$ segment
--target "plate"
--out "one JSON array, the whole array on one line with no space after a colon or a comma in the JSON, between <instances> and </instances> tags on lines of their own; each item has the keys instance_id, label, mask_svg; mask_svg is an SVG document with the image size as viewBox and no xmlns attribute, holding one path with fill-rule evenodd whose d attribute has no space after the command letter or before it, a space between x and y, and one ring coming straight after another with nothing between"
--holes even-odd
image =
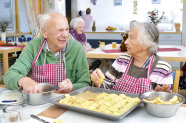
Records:
<instances>
[{"instance_id":1,"label":"plate","mask_svg":"<svg viewBox=\"0 0 186 123\"><path fill-rule=\"evenodd\" d=\"M126 112L121 115L117 116L107 114L103 113L90 110L82 108L69 105L61 104L60 105L59 100L65 98L65 95L61 96L53 100L52 102L58 106L62 108L63 108L79 112L87 114L94 116L95 116L111 120L119 120L126 116L128 114L136 108L141 104L141 101L135 105ZM77 90L70 93L68 93L72 96L83 93L87 91L89 91L95 93L103 92L111 94L115 94L119 95L120 94L124 94L131 97L138 97L138 95L134 94L126 93L119 91L112 90L100 88L92 87L88 86Z\"/></svg>"},{"instance_id":2,"label":"plate","mask_svg":"<svg viewBox=\"0 0 186 123\"><path fill-rule=\"evenodd\" d=\"M0 104L3 105L12 105L21 104L25 101L24 100L22 96L22 93L16 90L6 90L2 92L1 91L0 98ZM8 102L3 102L3 101L7 101ZM17 101L12 101L15 100Z\"/></svg>"}]
</instances>

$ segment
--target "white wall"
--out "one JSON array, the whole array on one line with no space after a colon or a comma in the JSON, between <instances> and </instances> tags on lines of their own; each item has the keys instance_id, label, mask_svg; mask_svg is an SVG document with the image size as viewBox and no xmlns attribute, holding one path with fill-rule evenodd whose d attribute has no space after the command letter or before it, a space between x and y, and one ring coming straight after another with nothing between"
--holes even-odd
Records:
<instances>
[{"instance_id":1,"label":"white wall","mask_svg":"<svg viewBox=\"0 0 186 123\"><path fill-rule=\"evenodd\" d=\"M78 12L79 11L77 6L78 6L77 2L78 4L78 0L71 0L71 17L72 19L75 18Z\"/></svg>"},{"instance_id":2,"label":"white wall","mask_svg":"<svg viewBox=\"0 0 186 123\"><path fill-rule=\"evenodd\" d=\"M185 44L186 42L186 0L184 0L183 3L184 8L183 9L183 20L182 23L183 21L182 26L182 44Z\"/></svg>"},{"instance_id":3,"label":"white wall","mask_svg":"<svg viewBox=\"0 0 186 123\"><path fill-rule=\"evenodd\" d=\"M86 9L91 7L91 5L90 0L71 0L71 11L72 9L71 14L72 16L70 17L75 18L76 16L77 14L78 16L78 13L81 9L81 11L85 11Z\"/></svg>"},{"instance_id":4,"label":"white wall","mask_svg":"<svg viewBox=\"0 0 186 123\"><path fill-rule=\"evenodd\" d=\"M65 0L55 0L55 11L62 13L65 17L66 14L65 3Z\"/></svg>"},{"instance_id":5,"label":"white wall","mask_svg":"<svg viewBox=\"0 0 186 123\"><path fill-rule=\"evenodd\" d=\"M89 6L92 10L92 12L91 14L96 22L96 26L99 27L105 27L110 25L111 26L121 26L121 25L127 28L130 21L136 19L134 20L143 21L148 21L147 12L151 10L158 9L160 13L163 11L164 11L169 22L170 23L177 22L181 22L182 20L182 12L179 10L182 8L180 0L161 0L161 4L153 4L152 5L151 0L138 0L138 4L137 9L138 14L133 14L133 0L122 0L122 6L114 6L114 0L97 0L96 5L92 5L94 4L90 3L90 0L72 0L74 3L74 1L78 2L77 6L76 13L80 10L85 11ZM173 27L168 27L171 28Z\"/></svg>"}]
</instances>

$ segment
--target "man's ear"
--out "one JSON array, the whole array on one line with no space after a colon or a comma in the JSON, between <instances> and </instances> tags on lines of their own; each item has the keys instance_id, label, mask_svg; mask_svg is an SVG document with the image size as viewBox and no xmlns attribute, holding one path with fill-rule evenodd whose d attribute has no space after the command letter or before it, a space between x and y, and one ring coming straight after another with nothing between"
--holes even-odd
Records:
<instances>
[{"instance_id":1,"label":"man's ear","mask_svg":"<svg viewBox=\"0 0 186 123\"><path fill-rule=\"evenodd\" d=\"M41 32L44 38L47 38L47 33L46 29L43 29L42 27Z\"/></svg>"}]
</instances>

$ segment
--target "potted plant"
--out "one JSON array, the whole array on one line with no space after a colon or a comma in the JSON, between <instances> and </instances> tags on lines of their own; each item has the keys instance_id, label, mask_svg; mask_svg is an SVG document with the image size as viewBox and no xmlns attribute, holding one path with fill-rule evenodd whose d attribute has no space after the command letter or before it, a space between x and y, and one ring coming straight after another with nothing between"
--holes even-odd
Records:
<instances>
[{"instance_id":1,"label":"potted plant","mask_svg":"<svg viewBox=\"0 0 186 123\"><path fill-rule=\"evenodd\" d=\"M6 30L9 24L9 22L7 21L0 21L0 25L1 35L1 40L2 40L6 42Z\"/></svg>"},{"instance_id":2,"label":"potted plant","mask_svg":"<svg viewBox=\"0 0 186 123\"><path fill-rule=\"evenodd\" d=\"M150 18L151 23L154 23L156 25L161 22L161 20L165 18L164 16L164 12L163 11L161 16L159 16L159 12L156 8L155 10L150 11L147 13L149 18Z\"/></svg>"}]
</instances>

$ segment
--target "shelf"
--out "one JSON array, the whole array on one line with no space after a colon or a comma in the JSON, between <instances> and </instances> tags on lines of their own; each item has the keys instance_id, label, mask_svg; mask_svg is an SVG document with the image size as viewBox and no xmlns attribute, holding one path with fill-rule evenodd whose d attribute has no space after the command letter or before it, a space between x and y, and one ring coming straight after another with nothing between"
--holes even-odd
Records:
<instances>
[{"instance_id":1,"label":"shelf","mask_svg":"<svg viewBox=\"0 0 186 123\"><path fill-rule=\"evenodd\" d=\"M31 35L33 33L30 32L26 32L28 33L8 33L7 32L6 37L17 36L18 37L22 35ZM0 36L1 38L1 34Z\"/></svg>"}]
</instances>

